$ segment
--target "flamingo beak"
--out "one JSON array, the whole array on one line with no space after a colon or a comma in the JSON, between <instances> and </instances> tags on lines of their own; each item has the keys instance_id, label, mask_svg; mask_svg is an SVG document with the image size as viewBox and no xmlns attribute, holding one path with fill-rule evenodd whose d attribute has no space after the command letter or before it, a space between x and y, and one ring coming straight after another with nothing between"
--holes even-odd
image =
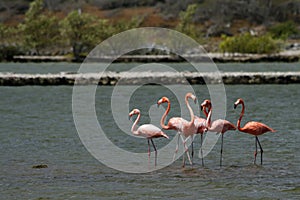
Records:
<instances>
[{"instance_id":1,"label":"flamingo beak","mask_svg":"<svg viewBox=\"0 0 300 200\"><path fill-rule=\"evenodd\" d=\"M131 113L129 113L128 118L130 121L133 114L132 111Z\"/></svg>"},{"instance_id":2,"label":"flamingo beak","mask_svg":"<svg viewBox=\"0 0 300 200\"><path fill-rule=\"evenodd\" d=\"M162 99L160 99L157 103L157 107L159 107L162 102Z\"/></svg>"},{"instance_id":3,"label":"flamingo beak","mask_svg":"<svg viewBox=\"0 0 300 200\"><path fill-rule=\"evenodd\" d=\"M234 109L236 109L237 105L238 104L234 104Z\"/></svg>"}]
</instances>

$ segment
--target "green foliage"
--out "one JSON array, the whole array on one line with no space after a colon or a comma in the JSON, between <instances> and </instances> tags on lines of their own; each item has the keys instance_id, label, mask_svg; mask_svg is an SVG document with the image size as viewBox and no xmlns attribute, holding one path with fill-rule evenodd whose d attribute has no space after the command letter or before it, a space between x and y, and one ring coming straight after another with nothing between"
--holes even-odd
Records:
<instances>
[{"instance_id":1,"label":"green foliage","mask_svg":"<svg viewBox=\"0 0 300 200\"><path fill-rule=\"evenodd\" d=\"M269 31L274 38L282 39L284 40L288 38L293 35L299 34L299 32L297 28L297 25L292 21L289 21L275 25L272 27L271 27Z\"/></svg>"},{"instance_id":2,"label":"green foliage","mask_svg":"<svg viewBox=\"0 0 300 200\"><path fill-rule=\"evenodd\" d=\"M9 45L21 45L21 43L23 40L23 39L20 27L18 26L16 27L4 25L5 24L0 23L0 44Z\"/></svg>"},{"instance_id":3,"label":"green foliage","mask_svg":"<svg viewBox=\"0 0 300 200\"><path fill-rule=\"evenodd\" d=\"M137 28L139 27L144 19L142 16L142 18L140 17L133 17L130 21L126 21L122 20L117 22L113 25L110 26L110 31L111 29L110 35L113 35L130 29Z\"/></svg>"},{"instance_id":4,"label":"green foliage","mask_svg":"<svg viewBox=\"0 0 300 200\"><path fill-rule=\"evenodd\" d=\"M10 27L0 23L0 60L4 60L8 61L12 60L14 55L23 54L24 52L24 50L21 45L22 39L22 35L19 30L21 30L17 27Z\"/></svg>"},{"instance_id":5,"label":"green foliage","mask_svg":"<svg viewBox=\"0 0 300 200\"><path fill-rule=\"evenodd\" d=\"M62 24L62 28L64 36L68 39L69 43L72 47L74 56L76 60L80 60L82 56L83 56L88 52L94 47L107 38L113 35L118 33L129 29L138 27L141 23L141 19L135 18L127 22L121 21L115 24L110 24L107 20L99 19L89 14L85 13L81 13L77 11L74 11L69 13L67 17L63 20Z\"/></svg>"},{"instance_id":6,"label":"green foliage","mask_svg":"<svg viewBox=\"0 0 300 200\"><path fill-rule=\"evenodd\" d=\"M253 36L248 33L246 33L241 35L232 37L222 36L223 41L220 43L219 48L220 48L222 52L236 53L247 53L268 54L278 52L280 49L279 43L273 39L270 35L266 35L260 36L259 37Z\"/></svg>"},{"instance_id":7,"label":"green foliage","mask_svg":"<svg viewBox=\"0 0 300 200\"><path fill-rule=\"evenodd\" d=\"M195 14L198 7L197 4L190 4L185 11L180 12L179 16L180 20L179 24L177 25L176 30L187 35L191 37L197 41L201 40L199 33L200 32L193 23L193 18Z\"/></svg>"},{"instance_id":8,"label":"green foliage","mask_svg":"<svg viewBox=\"0 0 300 200\"><path fill-rule=\"evenodd\" d=\"M89 14L85 13L81 13L77 11L73 11L68 14L68 16L61 22L63 35L67 38L68 42L72 47L74 56L78 60L83 52L88 52L96 45L108 37L110 33L109 34L108 24L107 20L100 20L93 16Z\"/></svg>"},{"instance_id":9,"label":"green foliage","mask_svg":"<svg viewBox=\"0 0 300 200\"><path fill-rule=\"evenodd\" d=\"M27 19L28 20L32 20L38 17L42 14L43 10L43 0L36 0L32 2L31 1L29 9L26 13L25 15Z\"/></svg>"},{"instance_id":10,"label":"green foliage","mask_svg":"<svg viewBox=\"0 0 300 200\"><path fill-rule=\"evenodd\" d=\"M57 44L57 41L60 37L58 18L49 14L43 14L43 0L36 0L31 3L28 11L25 16L25 22L21 26L24 36L24 43L26 47L34 49L39 56L40 50L46 47Z\"/></svg>"}]
</instances>

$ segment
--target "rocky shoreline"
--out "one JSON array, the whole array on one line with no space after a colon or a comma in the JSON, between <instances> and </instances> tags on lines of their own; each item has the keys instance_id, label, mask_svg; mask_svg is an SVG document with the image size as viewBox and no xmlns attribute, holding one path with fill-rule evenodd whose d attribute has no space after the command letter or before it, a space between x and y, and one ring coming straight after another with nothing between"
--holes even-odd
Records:
<instances>
[{"instance_id":1,"label":"rocky shoreline","mask_svg":"<svg viewBox=\"0 0 300 200\"><path fill-rule=\"evenodd\" d=\"M43 86L68 85L74 85L75 83L79 85L88 85L92 84L105 85L131 85L154 84L196 84L219 84L223 82L225 84L291 84L300 83L300 72L235 72L213 73L185 72L148 72L123 72L119 73L113 72L105 72L102 74L93 73L79 74L72 74L64 72L57 74L24 74L4 73L0 73L0 86L14 86L37 85Z\"/></svg>"},{"instance_id":2,"label":"rocky shoreline","mask_svg":"<svg viewBox=\"0 0 300 200\"><path fill-rule=\"evenodd\" d=\"M190 59L194 61L200 61L208 57L215 62L219 63L238 62L296 62L300 61L300 51L286 51L281 53L273 54L250 54L230 53L232 54L224 53L206 53L208 54L203 56L195 54L196 55L184 55L183 57L175 55L124 55L116 59L113 57L106 56L97 58L89 58L90 60L95 61L99 61L104 62L114 60L114 62L175 62L184 62L186 58ZM84 58L79 60L75 60L69 56L37 56L19 55L13 57L12 61L15 62L83 62Z\"/></svg>"}]
</instances>

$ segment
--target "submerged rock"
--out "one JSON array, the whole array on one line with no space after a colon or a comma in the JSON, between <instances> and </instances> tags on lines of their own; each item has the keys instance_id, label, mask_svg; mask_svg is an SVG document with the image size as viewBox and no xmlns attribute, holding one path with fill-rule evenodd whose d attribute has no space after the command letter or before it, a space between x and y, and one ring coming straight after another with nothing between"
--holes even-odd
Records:
<instances>
[{"instance_id":1,"label":"submerged rock","mask_svg":"<svg viewBox=\"0 0 300 200\"><path fill-rule=\"evenodd\" d=\"M40 165L35 165L31 167L37 169L44 168L48 168L48 165L44 164L38 164Z\"/></svg>"}]
</instances>

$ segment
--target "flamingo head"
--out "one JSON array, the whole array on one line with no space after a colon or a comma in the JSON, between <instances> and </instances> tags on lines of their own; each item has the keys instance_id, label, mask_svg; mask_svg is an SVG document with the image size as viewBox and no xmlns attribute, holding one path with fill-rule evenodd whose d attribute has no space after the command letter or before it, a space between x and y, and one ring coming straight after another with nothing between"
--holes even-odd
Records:
<instances>
[{"instance_id":1,"label":"flamingo head","mask_svg":"<svg viewBox=\"0 0 300 200\"><path fill-rule=\"evenodd\" d=\"M197 100L196 96L189 92L189 93L186 94L185 98L188 99L186 98L191 98L194 102L195 104Z\"/></svg>"},{"instance_id":2,"label":"flamingo head","mask_svg":"<svg viewBox=\"0 0 300 200\"><path fill-rule=\"evenodd\" d=\"M236 109L236 107L240 104L244 104L244 103L243 99L239 98L239 100L238 98L234 104L234 109Z\"/></svg>"},{"instance_id":3,"label":"flamingo head","mask_svg":"<svg viewBox=\"0 0 300 200\"><path fill-rule=\"evenodd\" d=\"M169 99L166 97L162 97L159 101L158 99L157 106L158 106L163 103L167 103L165 102L169 103Z\"/></svg>"},{"instance_id":4,"label":"flamingo head","mask_svg":"<svg viewBox=\"0 0 300 200\"><path fill-rule=\"evenodd\" d=\"M203 101L201 105L201 110L204 110L206 108L210 108L211 106L211 101L207 99Z\"/></svg>"},{"instance_id":5,"label":"flamingo head","mask_svg":"<svg viewBox=\"0 0 300 200\"><path fill-rule=\"evenodd\" d=\"M138 109L134 109L129 113L129 117L130 119L133 115L137 115L140 114L140 110Z\"/></svg>"}]
</instances>

